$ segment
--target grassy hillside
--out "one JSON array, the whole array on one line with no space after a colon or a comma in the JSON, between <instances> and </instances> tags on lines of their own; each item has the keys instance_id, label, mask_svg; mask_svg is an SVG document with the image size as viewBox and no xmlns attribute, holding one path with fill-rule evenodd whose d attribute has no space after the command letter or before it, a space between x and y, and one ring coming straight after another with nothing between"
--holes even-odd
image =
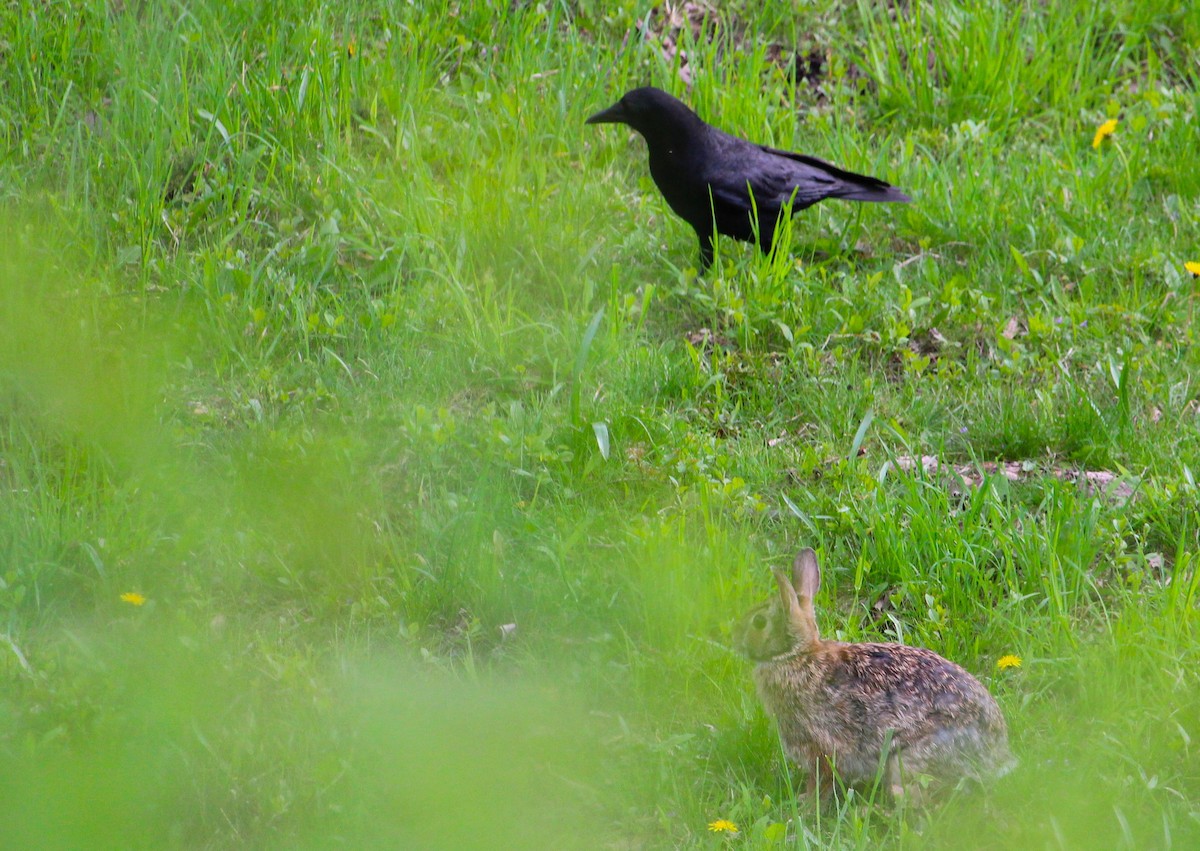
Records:
<instances>
[{"instance_id":1,"label":"grassy hillside","mask_svg":"<svg viewBox=\"0 0 1200 851\"><path fill-rule=\"evenodd\" d=\"M1170 0L910 3L701 3L91 2L15 0L0 14L0 846L15 848L1156 848L1200 846L1200 369L1197 281L1184 264L1200 261L1200 11ZM729 638L736 616L771 592L770 571L810 544L826 567L817 613L826 635L926 645L972 670L1001 701L1021 766L1000 783L921 812L851 802L824 817L793 798L794 778ZM796 217L787 250L769 259L727 240L712 271L698 276L695 237L654 190L642 140L625 128L582 124L627 89L650 82L673 91L719 127L886 179L914 196L911 206L823 203Z\"/></svg>"}]
</instances>

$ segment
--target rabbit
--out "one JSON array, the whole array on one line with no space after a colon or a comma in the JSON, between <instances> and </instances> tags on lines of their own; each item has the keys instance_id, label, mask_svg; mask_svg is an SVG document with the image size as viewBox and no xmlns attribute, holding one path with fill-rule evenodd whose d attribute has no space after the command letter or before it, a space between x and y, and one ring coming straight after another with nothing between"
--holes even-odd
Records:
<instances>
[{"instance_id":1,"label":"rabbit","mask_svg":"<svg viewBox=\"0 0 1200 851\"><path fill-rule=\"evenodd\" d=\"M986 688L964 669L927 649L891 643L849 643L820 639L812 601L820 586L820 570L814 550L806 547L796 556L791 580L782 570L773 570L779 595L749 612L734 633L738 651L757 664L753 673L760 699L777 724L788 757L808 772L806 793L826 809L835 799L835 776L847 787L868 785L882 775L885 794L915 802L919 796L918 776L931 777L936 785L969 778L981 781L1001 776L1015 766L1001 709Z\"/></svg>"}]
</instances>

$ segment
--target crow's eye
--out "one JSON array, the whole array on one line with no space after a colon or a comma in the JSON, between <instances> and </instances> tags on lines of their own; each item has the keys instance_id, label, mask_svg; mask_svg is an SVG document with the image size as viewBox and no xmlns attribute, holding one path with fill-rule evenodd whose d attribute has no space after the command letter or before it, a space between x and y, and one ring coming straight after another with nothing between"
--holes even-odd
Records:
<instances>
[{"instance_id":1,"label":"crow's eye","mask_svg":"<svg viewBox=\"0 0 1200 851\"><path fill-rule=\"evenodd\" d=\"M766 626L767 620L763 614L760 613L753 616L751 623L752 623L753 628L760 630Z\"/></svg>"}]
</instances>

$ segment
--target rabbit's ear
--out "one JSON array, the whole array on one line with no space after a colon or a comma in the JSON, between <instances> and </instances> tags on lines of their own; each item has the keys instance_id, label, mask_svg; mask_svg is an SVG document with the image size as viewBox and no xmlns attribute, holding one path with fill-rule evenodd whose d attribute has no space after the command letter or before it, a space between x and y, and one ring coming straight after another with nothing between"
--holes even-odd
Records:
<instances>
[{"instance_id":1,"label":"rabbit's ear","mask_svg":"<svg viewBox=\"0 0 1200 851\"><path fill-rule=\"evenodd\" d=\"M774 570L787 618L789 631L793 637L793 646L812 647L819 641L819 632L817 627L813 603L813 596L819 586L819 573L815 556L811 549L805 549L797 557L793 567L794 578L789 579L783 571Z\"/></svg>"},{"instance_id":2,"label":"rabbit's ear","mask_svg":"<svg viewBox=\"0 0 1200 851\"><path fill-rule=\"evenodd\" d=\"M786 574L782 571L777 569L773 569L773 573L775 577L784 611L789 614L789 620L793 613L799 613L801 608L796 591Z\"/></svg>"},{"instance_id":3,"label":"rabbit's ear","mask_svg":"<svg viewBox=\"0 0 1200 851\"><path fill-rule=\"evenodd\" d=\"M804 548L796 556L793 566L793 582L797 595L801 598L807 598L810 602L815 596L820 586L820 570L814 550L810 548Z\"/></svg>"}]
</instances>

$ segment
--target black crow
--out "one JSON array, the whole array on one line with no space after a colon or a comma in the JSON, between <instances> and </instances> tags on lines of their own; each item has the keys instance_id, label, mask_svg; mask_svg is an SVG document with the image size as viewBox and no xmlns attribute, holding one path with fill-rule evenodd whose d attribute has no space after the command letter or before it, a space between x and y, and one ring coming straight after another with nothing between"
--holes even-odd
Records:
<instances>
[{"instance_id":1,"label":"black crow","mask_svg":"<svg viewBox=\"0 0 1200 851\"><path fill-rule=\"evenodd\" d=\"M790 201L793 214L827 198L872 202L910 202L910 197L882 180L842 170L816 157L766 147L735 137L709 125L681 101L656 87L629 90L616 104L587 118L586 124L626 123L646 139L651 176L673 211L692 226L699 237L702 271L712 263L716 233L755 242L764 253L771 251L780 214Z\"/></svg>"}]
</instances>

